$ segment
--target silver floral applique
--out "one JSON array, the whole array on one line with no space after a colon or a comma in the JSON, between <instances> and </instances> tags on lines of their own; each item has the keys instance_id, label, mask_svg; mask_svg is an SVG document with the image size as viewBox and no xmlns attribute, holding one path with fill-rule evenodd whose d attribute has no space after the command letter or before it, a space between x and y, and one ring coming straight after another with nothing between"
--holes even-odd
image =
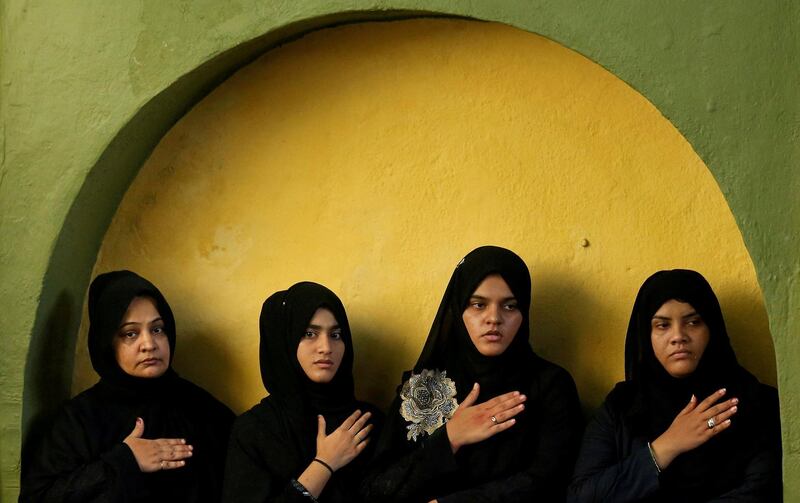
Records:
<instances>
[{"instance_id":1,"label":"silver floral applique","mask_svg":"<svg viewBox=\"0 0 800 503\"><path fill-rule=\"evenodd\" d=\"M407 439L416 441L418 437L424 432L430 435L452 417L458 405L456 394L456 385L452 379L447 378L446 371L429 370L423 369L420 374L414 374L404 383L400 393L402 401L400 409L402 417L411 423L408 427Z\"/></svg>"}]
</instances>

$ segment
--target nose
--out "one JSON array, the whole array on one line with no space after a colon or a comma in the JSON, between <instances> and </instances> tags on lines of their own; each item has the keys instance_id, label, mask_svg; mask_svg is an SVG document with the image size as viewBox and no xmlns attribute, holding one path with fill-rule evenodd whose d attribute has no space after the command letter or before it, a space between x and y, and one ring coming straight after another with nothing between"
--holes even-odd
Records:
<instances>
[{"instance_id":1,"label":"nose","mask_svg":"<svg viewBox=\"0 0 800 503\"><path fill-rule=\"evenodd\" d=\"M327 333L323 333L318 338L318 342L317 349L318 353L323 354L331 354L331 341L329 336Z\"/></svg>"},{"instance_id":2,"label":"nose","mask_svg":"<svg viewBox=\"0 0 800 503\"><path fill-rule=\"evenodd\" d=\"M682 325L678 323L674 325L674 327L670 334L670 344L677 344L685 342L689 340L688 333Z\"/></svg>"},{"instance_id":3,"label":"nose","mask_svg":"<svg viewBox=\"0 0 800 503\"><path fill-rule=\"evenodd\" d=\"M144 330L141 334L141 343L140 350L145 352L149 351L153 351L157 348L157 344L155 338L152 333L148 330Z\"/></svg>"},{"instance_id":4,"label":"nose","mask_svg":"<svg viewBox=\"0 0 800 503\"><path fill-rule=\"evenodd\" d=\"M486 314L487 312L487 316L486 320L488 324L500 324L502 320L500 314L500 307L494 303L490 303L487 307Z\"/></svg>"}]
</instances>

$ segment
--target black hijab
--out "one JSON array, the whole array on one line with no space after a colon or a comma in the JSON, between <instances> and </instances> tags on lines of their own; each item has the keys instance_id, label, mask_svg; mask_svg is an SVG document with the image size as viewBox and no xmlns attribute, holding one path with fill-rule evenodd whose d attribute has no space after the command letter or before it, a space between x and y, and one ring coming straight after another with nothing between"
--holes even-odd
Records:
<instances>
[{"instance_id":1,"label":"black hijab","mask_svg":"<svg viewBox=\"0 0 800 503\"><path fill-rule=\"evenodd\" d=\"M273 294L263 304L260 319L260 365L263 384L270 394L270 399L279 401L294 413L302 415L315 414L331 415L343 419L355 410L354 383L352 373L354 354L350 328L344 308L340 300L332 291L321 285L310 282L300 282L285 290ZM325 308L331 311L339 325L345 349L342 361L334 378L328 383L320 384L312 382L306 375L297 359L297 348L315 312L320 308Z\"/></svg>"},{"instance_id":2,"label":"black hijab","mask_svg":"<svg viewBox=\"0 0 800 503\"><path fill-rule=\"evenodd\" d=\"M90 356L93 367L104 382L130 392L164 390L165 384L174 380L175 374L171 367L176 345L176 326L171 308L159 290L152 283L133 272L125 270L119 270L98 275L92 282L89 290L88 309L90 324L88 335L88 343ZM137 297L148 297L154 300L158 312L163 320L170 350L170 368L159 378L141 378L129 375L121 369L116 360L113 347L113 340L117 335L120 324L130 304Z\"/></svg>"},{"instance_id":3,"label":"black hijab","mask_svg":"<svg viewBox=\"0 0 800 503\"><path fill-rule=\"evenodd\" d=\"M446 289L424 347L414 369L415 374L424 369L446 370L448 376L456 382L459 403L468 393L475 381L481 385L480 401L505 392L519 390L529 381L530 365L535 356L529 342L529 313L531 298L531 279L527 266L521 258L509 250L494 246L482 246L467 254L456 267ZM516 336L503 354L493 357L488 357L481 354L471 341L462 317L471 296L485 278L494 274L500 275L508 285L516 299L523 319Z\"/></svg>"},{"instance_id":4,"label":"black hijab","mask_svg":"<svg viewBox=\"0 0 800 503\"><path fill-rule=\"evenodd\" d=\"M164 324L170 350L170 362L175 353L176 329L172 311L161 293L152 283L130 271L116 271L98 275L90 285L88 305L90 323L88 341L92 365L101 378L97 384L67 402L55 421L38 456L25 471L21 501L168 501L193 503L219 500L227 439L234 416L230 410L204 390L181 378L170 367L158 378L142 378L129 375L120 368L116 360L113 343L125 314L135 297L152 298ZM144 473L140 471L132 452L123 442L133 429L138 417L144 421L143 439L184 438L194 448L192 457L179 469Z\"/></svg>"},{"instance_id":5,"label":"black hijab","mask_svg":"<svg viewBox=\"0 0 800 503\"><path fill-rule=\"evenodd\" d=\"M701 495L701 500L720 493L733 486L756 449L759 436L756 424L759 412L758 381L738 364L729 340L719 302L711 287L702 275L694 271L677 269L657 272L647 279L640 289L634 304L626 336L625 353L626 382L632 387L633 395L628 412L632 424L639 430L633 433L646 436L651 441L668 429L675 417L688 403L693 393L700 402L719 389L726 388L727 393L723 400L736 397L740 400L738 412L732 417L732 426L701 446L678 457L661 476L662 487L666 492L676 491L683 495ZM660 307L670 299L690 304L708 326L710 336L708 344L696 369L691 375L680 379L671 377L655 357L651 340L651 319Z\"/></svg>"}]
</instances>

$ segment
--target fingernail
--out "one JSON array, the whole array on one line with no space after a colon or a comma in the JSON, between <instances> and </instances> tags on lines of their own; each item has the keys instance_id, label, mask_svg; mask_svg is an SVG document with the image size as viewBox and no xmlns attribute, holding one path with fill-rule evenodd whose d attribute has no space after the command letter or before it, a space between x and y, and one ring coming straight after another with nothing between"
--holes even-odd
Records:
<instances>
[{"instance_id":1,"label":"fingernail","mask_svg":"<svg viewBox=\"0 0 800 503\"><path fill-rule=\"evenodd\" d=\"M509 421L511 424L515 424L516 420L517 419L511 419Z\"/></svg>"},{"instance_id":2,"label":"fingernail","mask_svg":"<svg viewBox=\"0 0 800 503\"><path fill-rule=\"evenodd\" d=\"M736 412L738 409L739 408L735 406L731 408L732 412Z\"/></svg>"},{"instance_id":3,"label":"fingernail","mask_svg":"<svg viewBox=\"0 0 800 503\"><path fill-rule=\"evenodd\" d=\"M691 397L690 402L694 402L696 400L696 396L693 394Z\"/></svg>"},{"instance_id":4,"label":"fingernail","mask_svg":"<svg viewBox=\"0 0 800 503\"><path fill-rule=\"evenodd\" d=\"M473 390L478 388L478 383L476 383L478 382L474 383L473 388Z\"/></svg>"},{"instance_id":5,"label":"fingernail","mask_svg":"<svg viewBox=\"0 0 800 503\"><path fill-rule=\"evenodd\" d=\"M719 390L719 394L721 394L721 395L725 393L727 391L725 390L727 389L723 388Z\"/></svg>"},{"instance_id":6,"label":"fingernail","mask_svg":"<svg viewBox=\"0 0 800 503\"><path fill-rule=\"evenodd\" d=\"M524 410L524 406L525 408L524 404L519 404L521 405L518 405L519 410Z\"/></svg>"},{"instance_id":7,"label":"fingernail","mask_svg":"<svg viewBox=\"0 0 800 503\"><path fill-rule=\"evenodd\" d=\"M732 403L734 404L738 404L739 402L738 398L734 398L733 400L732 398Z\"/></svg>"},{"instance_id":8,"label":"fingernail","mask_svg":"<svg viewBox=\"0 0 800 503\"><path fill-rule=\"evenodd\" d=\"M138 423L136 424L140 424L142 423L142 419L137 417L136 422Z\"/></svg>"},{"instance_id":9,"label":"fingernail","mask_svg":"<svg viewBox=\"0 0 800 503\"><path fill-rule=\"evenodd\" d=\"M727 419L725 422L726 424L730 424L731 423L731 419Z\"/></svg>"},{"instance_id":10,"label":"fingernail","mask_svg":"<svg viewBox=\"0 0 800 503\"><path fill-rule=\"evenodd\" d=\"M517 391L516 390L513 394L513 396L518 396L521 394Z\"/></svg>"}]
</instances>

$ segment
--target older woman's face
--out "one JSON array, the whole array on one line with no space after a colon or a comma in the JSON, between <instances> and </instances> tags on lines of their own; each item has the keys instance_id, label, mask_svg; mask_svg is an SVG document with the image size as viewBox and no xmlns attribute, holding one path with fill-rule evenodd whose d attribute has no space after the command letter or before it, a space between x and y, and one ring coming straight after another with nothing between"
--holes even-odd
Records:
<instances>
[{"instance_id":1,"label":"older woman's face","mask_svg":"<svg viewBox=\"0 0 800 503\"><path fill-rule=\"evenodd\" d=\"M656 358L671 377L682 378L691 375L696 369L702 357L710 339L710 333L708 327L702 318L690 304L671 300L664 303L654 315L651 321L651 342Z\"/></svg>"},{"instance_id":2,"label":"older woman's face","mask_svg":"<svg viewBox=\"0 0 800 503\"><path fill-rule=\"evenodd\" d=\"M518 307L517 300L504 279L500 275L494 274L486 277L479 285L470 297L469 302L462 315L463 321L472 342L481 354L485 356L497 356L503 354L515 337L522 323L523 316Z\"/></svg>"},{"instance_id":3,"label":"older woman's face","mask_svg":"<svg viewBox=\"0 0 800 503\"><path fill-rule=\"evenodd\" d=\"M122 370L131 376L146 378L154 378L159 377L165 373L169 366L170 352L169 342L164 328L165 324L160 315L152 298L148 297L136 297L129 305L112 343L117 363Z\"/></svg>"}]
</instances>

